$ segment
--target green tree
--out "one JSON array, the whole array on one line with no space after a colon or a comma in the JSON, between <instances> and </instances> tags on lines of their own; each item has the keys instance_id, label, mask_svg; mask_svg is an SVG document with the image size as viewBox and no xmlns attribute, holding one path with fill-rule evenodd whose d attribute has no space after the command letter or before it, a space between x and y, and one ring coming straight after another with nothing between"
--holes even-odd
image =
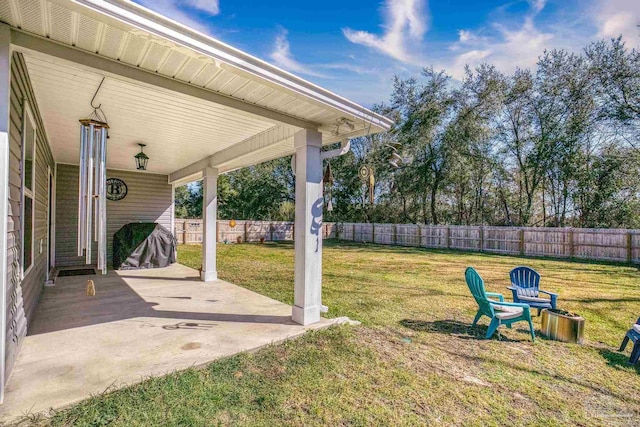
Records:
<instances>
[{"instance_id":1,"label":"green tree","mask_svg":"<svg viewBox=\"0 0 640 427\"><path fill-rule=\"evenodd\" d=\"M351 153L330 160L334 178L333 186L325 194L325 203L331 197L333 211L325 211L325 221L384 222L611 227L615 226L638 227L640 200L640 143L640 54L634 49L628 49L620 39L592 43L581 53L554 50L542 52L535 69L520 69L510 74L499 73L490 63L467 69L461 81L454 81L444 72L426 68L417 78L395 79L389 106L379 105L376 110L394 119L396 124L390 132L354 138ZM288 157L225 174L218 179L220 218L293 220L294 214L294 179ZM178 216L200 217L202 208L202 186L197 183L176 190L176 211ZM375 169L374 201L370 203L367 183L361 180L357 172L363 165ZM401 143L402 164L397 168L390 165L391 144Z\"/></svg>"}]
</instances>

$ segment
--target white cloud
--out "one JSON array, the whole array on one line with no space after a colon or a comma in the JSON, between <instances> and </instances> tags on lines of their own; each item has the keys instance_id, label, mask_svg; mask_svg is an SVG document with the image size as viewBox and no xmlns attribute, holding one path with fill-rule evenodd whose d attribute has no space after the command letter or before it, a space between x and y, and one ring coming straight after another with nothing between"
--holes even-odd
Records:
<instances>
[{"instance_id":1,"label":"white cloud","mask_svg":"<svg viewBox=\"0 0 640 427\"><path fill-rule=\"evenodd\" d=\"M212 16L219 14L219 0L134 0L138 3L164 16L181 23L191 28L204 33L211 33L210 29L201 21L193 18L185 8L192 8L200 11Z\"/></svg>"},{"instance_id":2,"label":"white cloud","mask_svg":"<svg viewBox=\"0 0 640 427\"><path fill-rule=\"evenodd\" d=\"M356 61L356 57L352 55L346 56L349 60L341 62L333 62L309 64L302 63L295 59L291 51L290 44L288 40L288 32L286 28L281 28L275 39L274 47L269 56L275 64L284 69L294 73L320 78L329 79L333 78L330 71L343 71L352 74L364 75L367 74L373 74L378 71L376 67L366 67L360 64ZM322 72L327 70L327 73Z\"/></svg>"},{"instance_id":3,"label":"white cloud","mask_svg":"<svg viewBox=\"0 0 640 427\"><path fill-rule=\"evenodd\" d=\"M445 67L454 77L459 78L463 76L465 65L469 65L472 68L486 62L495 65L498 70L505 72L513 72L516 67L525 68L531 68L535 66L538 58L545 49L553 48L556 40L554 34L539 30L535 25L532 17L527 17L521 26L513 28L497 23L492 25L496 36L489 38L480 38L472 33L461 35L459 41L453 44L451 50L461 52L451 59Z\"/></svg>"},{"instance_id":4,"label":"white cloud","mask_svg":"<svg viewBox=\"0 0 640 427\"><path fill-rule=\"evenodd\" d=\"M624 41L633 46L640 46L640 30L637 26L640 22L640 1L634 0L599 0L593 9L592 16L596 23L598 30L597 38L614 38L621 35Z\"/></svg>"},{"instance_id":5,"label":"white cloud","mask_svg":"<svg viewBox=\"0 0 640 427\"><path fill-rule=\"evenodd\" d=\"M438 67L442 67L458 78L463 75L465 65L476 66L483 62L491 62L504 71L512 71L516 66L525 67L533 67L543 50L550 47L554 37L552 33L539 30L534 23L534 19L546 6L548 0L527 0L530 8L520 22L487 23L487 28L480 31L473 31L469 29L459 29L458 40L449 44L447 49L433 50L428 57L424 54L425 44L423 39L427 29L428 14L425 0L385 0L385 31L383 35L376 35L365 31L343 30L344 34L350 42L370 47L408 65L419 66L432 63L438 63Z\"/></svg>"},{"instance_id":6,"label":"white cloud","mask_svg":"<svg viewBox=\"0 0 640 427\"><path fill-rule=\"evenodd\" d=\"M468 65L472 67L486 61L492 52L489 50L471 50L459 55L455 59L452 64L447 67L447 71L457 78L461 78L463 76L465 68Z\"/></svg>"},{"instance_id":7,"label":"white cloud","mask_svg":"<svg viewBox=\"0 0 640 427\"><path fill-rule=\"evenodd\" d=\"M177 3L182 3L193 8L198 10L203 11L211 15L216 15L220 13L219 4L219 0L177 0Z\"/></svg>"},{"instance_id":8,"label":"white cloud","mask_svg":"<svg viewBox=\"0 0 640 427\"><path fill-rule=\"evenodd\" d=\"M355 63L351 63L341 62L343 63L338 63L320 64L319 67L323 69L332 70L342 70L361 75L368 74L375 74L378 70L374 68L369 68L364 66L358 65Z\"/></svg>"},{"instance_id":9,"label":"white cloud","mask_svg":"<svg viewBox=\"0 0 640 427\"><path fill-rule=\"evenodd\" d=\"M460 43L467 43L472 40L475 36L471 31L465 30L458 30L459 38Z\"/></svg>"},{"instance_id":10,"label":"white cloud","mask_svg":"<svg viewBox=\"0 0 640 427\"><path fill-rule=\"evenodd\" d=\"M463 49L468 49L475 46L479 46L483 43L489 40L486 36L482 36L479 34L470 30L458 30L458 41L453 43L449 45L448 49L451 51L459 51Z\"/></svg>"},{"instance_id":11,"label":"white cloud","mask_svg":"<svg viewBox=\"0 0 640 427\"><path fill-rule=\"evenodd\" d=\"M323 75L315 71L308 66L297 61L293 56L290 50L289 42L287 38L288 32L286 29L282 28L276 37L274 49L270 54L270 57L276 65L291 72L308 75L308 76L323 77Z\"/></svg>"},{"instance_id":12,"label":"white cloud","mask_svg":"<svg viewBox=\"0 0 640 427\"><path fill-rule=\"evenodd\" d=\"M529 3L534 14L536 14L542 11L545 6L547 2L547 0L528 0Z\"/></svg>"},{"instance_id":13,"label":"white cloud","mask_svg":"<svg viewBox=\"0 0 640 427\"><path fill-rule=\"evenodd\" d=\"M498 22L490 23L483 30L483 36L466 28L458 31L459 40L449 45L449 50L456 53L453 58L441 58L441 66L449 71L456 78L462 77L466 63L472 68L484 62L495 65L498 70L509 73L517 67L524 68L534 68L539 57L545 49L561 48L576 52L581 50L592 41L604 38L614 38L621 35L629 47L640 47L640 30L637 26L640 22L640 1L622 0L593 0L575 13L577 18L569 19L565 16L544 22L544 29L535 23L540 20L539 14L546 5L546 0L529 0L530 8L520 25L510 22Z\"/></svg>"},{"instance_id":14,"label":"white cloud","mask_svg":"<svg viewBox=\"0 0 640 427\"><path fill-rule=\"evenodd\" d=\"M363 45L377 50L391 57L403 62L412 63L420 62L415 53L415 47L419 45L427 29L426 0L385 0L385 31L383 35L377 35L364 31L358 31L347 28L343 29L343 33L347 39L353 43Z\"/></svg>"},{"instance_id":15,"label":"white cloud","mask_svg":"<svg viewBox=\"0 0 640 427\"><path fill-rule=\"evenodd\" d=\"M445 59L443 67L456 78L462 78L466 64L472 68L484 63L489 63L496 66L498 70L508 73L512 72L517 68L533 68L537 62L538 58L545 49L564 46L553 46L558 41L553 33L540 30L535 24L535 19L545 6L548 0L527 0L530 6L521 24L513 23L493 22L485 32L491 35L481 36L470 30L458 30L459 40L450 45L449 50L459 52L452 58Z\"/></svg>"}]
</instances>

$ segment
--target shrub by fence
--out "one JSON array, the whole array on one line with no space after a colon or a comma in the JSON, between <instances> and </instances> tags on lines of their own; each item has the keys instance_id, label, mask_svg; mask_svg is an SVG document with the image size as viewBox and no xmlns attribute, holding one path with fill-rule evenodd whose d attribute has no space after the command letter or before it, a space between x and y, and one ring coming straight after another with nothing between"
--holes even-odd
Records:
<instances>
[{"instance_id":1,"label":"shrub by fence","mask_svg":"<svg viewBox=\"0 0 640 427\"><path fill-rule=\"evenodd\" d=\"M335 238L349 241L417 247L453 249L527 256L540 256L640 263L640 230L521 227L461 226L398 224L343 223L324 223L322 229L323 238ZM230 221L218 220L217 238L218 242L236 242L239 236L242 242L257 242L262 238L266 241L280 241L293 240L294 226L292 222L246 221L236 221L235 227L230 227ZM175 219L175 234L179 244L202 243L202 219Z\"/></svg>"}]
</instances>

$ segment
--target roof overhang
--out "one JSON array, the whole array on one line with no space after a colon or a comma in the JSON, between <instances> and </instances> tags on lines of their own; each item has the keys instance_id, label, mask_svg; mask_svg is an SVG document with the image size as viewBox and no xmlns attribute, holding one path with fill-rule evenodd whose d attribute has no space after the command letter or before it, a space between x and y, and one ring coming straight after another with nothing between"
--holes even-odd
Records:
<instances>
[{"instance_id":1,"label":"roof overhang","mask_svg":"<svg viewBox=\"0 0 640 427\"><path fill-rule=\"evenodd\" d=\"M224 172L293 153L292 133L302 128L322 131L324 144L391 129L392 121L349 100L254 57L127 0L46 0L30 2L10 0L0 10L0 19L11 26L11 41L14 49L24 53L29 71L34 73L34 87L55 157L69 141L72 123L77 126L78 112L65 103L82 102L93 94L96 84L79 85L78 80L93 82L105 75L114 82L105 86L104 103L116 110L123 110L116 95L135 90L160 112L168 93L175 94L176 104L173 115L177 117L180 105L190 105L212 115L209 132L216 137L203 143L203 135L189 130L202 122L202 117L186 118L169 129L181 129L181 145L184 152L182 156L172 157L158 149L159 158L167 158L166 168L155 172L172 173L177 182L193 175L190 171L200 166L215 167ZM130 131L140 119L132 109L130 114L114 115L126 132L118 132L118 126L113 126L113 146L136 147L134 140L144 139L147 134ZM157 147L171 145L171 133L166 130L155 135ZM68 88L68 97L48 88L50 84ZM46 65L58 70L57 81L45 74ZM227 115L237 127L230 130L224 120ZM60 160L67 163L71 150ZM239 120L247 120L247 126L242 126Z\"/></svg>"},{"instance_id":2,"label":"roof overhang","mask_svg":"<svg viewBox=\"0 0 640 427\"><path fill-rule=\"evenodd\" d=\"M70 0L72 2L111 18L170 41L215 60L224 68L228 67L235 72L243 72L249 75L254 76L279 88L286 88L292 92L333 108L359 119L369 122L380 131L389 129L393 123L390 119L369 110L358 104L275 66L217 40L161 15L128 0ZM69 3L69 1L53 0L57 3Z\"/></svg>"}]
</instances>

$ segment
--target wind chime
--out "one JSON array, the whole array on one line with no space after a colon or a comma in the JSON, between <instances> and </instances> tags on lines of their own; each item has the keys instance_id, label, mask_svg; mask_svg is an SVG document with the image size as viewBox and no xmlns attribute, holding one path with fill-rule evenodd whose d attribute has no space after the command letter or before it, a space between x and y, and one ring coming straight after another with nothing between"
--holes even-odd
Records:
<instances>
[{"instance_id":1,"label":"wind chime","mask_svg":"<svg viewBox=\"0 0 640 427\"><path fill-rule=\"evenodd\" d=\"M364 165L359 168L358 174L364 186L368 185L369 201L370 204L374 204L375 177L375 169L371 166Z\"/></svg>"},{"instance_id":2,"label":"wind chime","mask_svg":"<svg viewBox=\"0 0 640 427\"><path fill-rule=\"evenodd\" d=\"M369 203L373 206L375 199L375 170L373 166L364 164L358 169L358 175L362 181L363 189L368 186L368 195ZM388 152L387 160L394 169L398 169L404 161L399 152L401 143L393 141L382 144L382 148ZM332 198L332 190L334 179L330 163L328 163L323 176L323 184L326 188L325 194L328 200L326 206L327 211L333 211ZM332 132L334 136L340 136L340 126L347 126L351 132L355 129L354 123L350 120L344 117L337 120L335 124L336 129ZM369 128L365 137L366 138L370 137L371 123L369 123ZM292 157L292 167L295 175L294 160ZM348 147L346 150L337 155L345 154L349 149ZM395 184L392 180L392 189ZM363 207L365 202L363 199Z\"/></svg>"},{"instance_id":3,"label":"wind chime","mask_svg":"<svg viewBox=\"0 0 640 427\"><path fill-rule=\"evenodd\" d=\"M324 171L323 184L328 187L326 193L328 201L326 206L327 206L326 210L329 212L333 211L332 198L332 190L334 179L330 163L328 163L325 172Z\"/></svg>"},{"instance_id":4,"label":"wind chime","mask_svg":"<svg viewBox=\"0 0 640 427\"><path fill-rule=\"evenodd\" d=\"M108 136L108 126L106 117L101 109L101 105L95 106L94 101L104 81L104 77L91 101L92 113L86 118L79 120L81 125L80 136L79 202L78 217L78 256L85 256L85 264L92 264L92 243L97 241L97 268L103 274L107 274L106 243L106 143Z\"/></svg>"},{"instance_id":5,"label":"wind chime","mask_svg":"<svg viewBox=\"0 0 640 427\"><path fill-rule=\"evenodd\" d=\"M358 174L364 187L368 186L368 193L369 203L373 205L374 204L375 188L375 170L373 166L367 165L362 165L359 169ZM390 154L387 156L387 160L394 169L398 169L403 162L403 160L398 151L401 143L393 142L383 144L383 149L389 150ZM392 181L392 190L396 182Z\"/></svg>"},{"instance_id":6,"label":"wind chime","mask_svg":"<svg viewBox=\"0 0 640 427\"><path fill-rule=\"evenodd\" d=\"M390 154L388 157L388 162L397 170L403 162L403 160L399 153L399 150L401 146L401 143L394 141L385 144L384 147L390 149Z\"/></svg>"}]
</instances>

